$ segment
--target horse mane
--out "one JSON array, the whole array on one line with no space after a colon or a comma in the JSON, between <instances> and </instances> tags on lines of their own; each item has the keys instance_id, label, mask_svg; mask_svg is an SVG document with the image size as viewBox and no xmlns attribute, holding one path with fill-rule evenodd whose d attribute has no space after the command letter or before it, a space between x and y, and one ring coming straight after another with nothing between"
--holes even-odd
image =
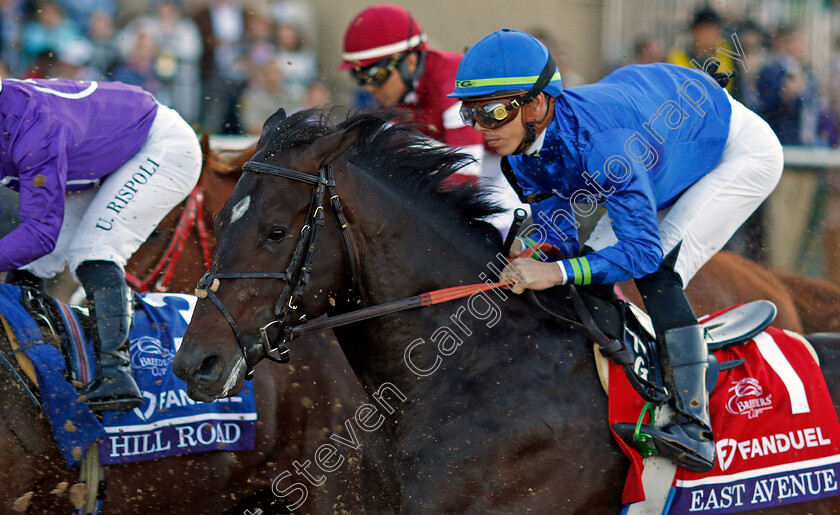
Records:
<instances>
[{"instance_id":1,"label":"horse mane","mask_svg":"<svg viewBox=\"0 0 840 515\"><path fill-rule=\"evenodd\" d=\"M435 209L440 209L440 205L448 206L456 212L460 220L467 225L484 227L486 218L504 210L489 198L489 192L477 181L467 181L461 184L447 182L448 178L464 166L474 162L473 157L429 139L416 130L416 126L406 119L406 112L395 109L376 109L349 113L338 123L333 122L337 107L309 109L295 113L279 122L276 127L270 127L271 118L263 131L261 146L265 140L266 153L276 153L282 150L311 143L317 139L347 128L358 128L360 134L345 156L349 163L386 184L390 190L398 192L408 201L415 202L430 201ZM268 137L272 131L275 137Z\"/></svg>"}]
</instances>

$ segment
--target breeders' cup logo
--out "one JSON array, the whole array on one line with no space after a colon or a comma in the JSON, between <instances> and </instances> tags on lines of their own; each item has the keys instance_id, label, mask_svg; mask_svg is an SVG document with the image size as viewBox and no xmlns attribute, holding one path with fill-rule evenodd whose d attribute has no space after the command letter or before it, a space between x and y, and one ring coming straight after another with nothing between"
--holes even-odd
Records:
<instances>
[{"instance_id":1,"label":"breeders' cup logo","mask_svg":"<svg viewBox=\"0 0 840 515\"><path fill-rule=\"evenodd\" d=\"M143 336L131 342L132 346L131 365L134 370L147 369L156 377L165 376L168 372L175 355L173 351L169 349L163 348L160 341L148 336Z\"/></svg>"},{"instance_id":2,"label":"breeders' cup logo","mask_svg":"<svg viewBox=\"0 0 840 515\"><path fill-rule=\"evenodd\" d=\"M756 378L747 377L733 383L729 390L733 394L729 399L726 405L727 411L734 415L747 415L749 419L754 419L764 411L772 408L772 393L762 397L763 389Z\"/></svg>"}]
</instances>

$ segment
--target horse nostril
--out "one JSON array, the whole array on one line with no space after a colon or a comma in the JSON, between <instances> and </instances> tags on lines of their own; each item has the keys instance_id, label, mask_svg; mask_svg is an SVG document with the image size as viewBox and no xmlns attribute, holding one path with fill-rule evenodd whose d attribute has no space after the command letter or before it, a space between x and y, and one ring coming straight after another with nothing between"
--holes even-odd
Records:
<instances>
[{"instance_id":1,"label":"horse nostril","mask_svg":"<svg viewBox=\"0 0 840 515\"><path fill-rule=\"evenodd\" d=\"M218 355L213 354L205 358L195 372L194 377L199 384L206 385L214 384L219 378L221 374L223 366L222 361Z\"/></svg>"}]
</instances>

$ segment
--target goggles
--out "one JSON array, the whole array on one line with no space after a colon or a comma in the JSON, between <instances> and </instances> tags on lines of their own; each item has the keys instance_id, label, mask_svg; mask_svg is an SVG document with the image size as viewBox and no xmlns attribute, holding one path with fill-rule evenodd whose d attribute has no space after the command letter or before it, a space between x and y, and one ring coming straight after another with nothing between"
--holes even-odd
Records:
<instances>
[{"instance_id":1,"label":"goggles","mask_svg":"<svg viewBox=\"0 0 840 515\"><path fill-rule=\"evenodd\" d=\"M465 125L472 127L477 123L488 129L493 129L504 125L515 119L516 112L522 105L517 98L502 98L472 102L464 102L461 107L459 112L461 119Z\"/></svg>"},{"instance_id":2,"label":"goggles","mask_svg":"<svg viewBox=\"0 0 840 515\"><path fill-rule=\"evenodd\" d=\"M356 81L359 86L371 85L375 87L380 87L391 75L395 70L402 57L401 53L392 55L394 56L386 57L368 67L351 70L351 76Z\"/></svg>"}]
</instances>

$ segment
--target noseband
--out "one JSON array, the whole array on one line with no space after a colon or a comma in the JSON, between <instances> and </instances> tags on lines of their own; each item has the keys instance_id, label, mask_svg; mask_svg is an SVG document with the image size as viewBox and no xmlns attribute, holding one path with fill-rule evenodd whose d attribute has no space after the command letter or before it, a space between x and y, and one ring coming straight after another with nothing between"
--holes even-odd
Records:
<instances>
[{"instance_id":1,"label":"noseband","mask_svg":"<svg viewBox=\"0 0 840 515\"><path fill-rule=\"evenodd\" d=\"M289 362L288 337L285 333L280 344L273 345L267 331L272 325L279 324L281 328L289 327L294 318L305 322L305 315L300 312L304 290L310 278L312 257L319 233L324 223L324 207L327 194L339 226L350 265L351 279L350 293L356 292L358 263L357 256L339 198L336 192L332 165L328 165L314 175L287 168L249 160L243 167L243 171L271 175L309 184L313 187L311 202L305 223L301 229L291 260L285 272L281 273L265 272L241 273L213 273L209 271L199 280L196 293L199 298L209 297L229 323L242 350L247 369L246 378L253 377L253 364L257 363L249 358L249 349L262 347L268 359L280 363ZM277 279L284 282L284 287L275 305L274 319L260 327L257 336L246 339L235 320L215 294L220 286L220 279Z\"/></svg>"}]
</instances>

